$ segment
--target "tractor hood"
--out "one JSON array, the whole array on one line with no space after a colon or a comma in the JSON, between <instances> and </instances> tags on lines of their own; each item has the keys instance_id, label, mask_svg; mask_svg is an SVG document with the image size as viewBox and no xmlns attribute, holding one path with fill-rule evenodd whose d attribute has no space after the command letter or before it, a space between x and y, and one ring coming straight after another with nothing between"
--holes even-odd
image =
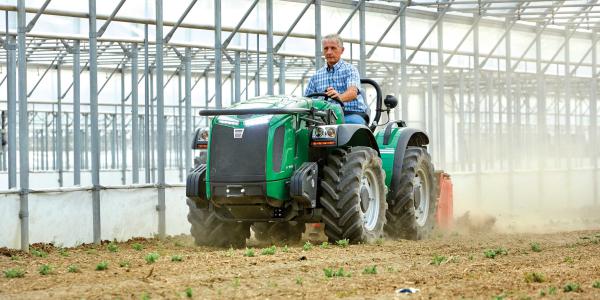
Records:
<instances>
[{"instance_id":1,"label":"tractor hood","mask_svg":"<svg viewBox=\"0 0 600 300\"><path fill-rule=\"evenodd\" d=\"M246 101L234 104L228 108L231 109L250 109L296 108L308 108L312 107L313 99L306 98L279 96L265 96L263 97L254 98ZM246 115L230 115L216 116L214 121L218 124L237 127L238 126L243 127L269 123L275 115L255 114L248 114Z\"/></svg>"}]
</instances>

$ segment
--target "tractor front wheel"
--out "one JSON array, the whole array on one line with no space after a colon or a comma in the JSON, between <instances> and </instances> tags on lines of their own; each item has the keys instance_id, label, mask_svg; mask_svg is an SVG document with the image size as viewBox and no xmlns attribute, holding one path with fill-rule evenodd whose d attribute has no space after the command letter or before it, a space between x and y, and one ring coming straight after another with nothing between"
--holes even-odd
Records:
<instances>
[{"instance_id":1,"label":"tractor front wheel","mask_svg":"<svg viewBox=\"0 0 600 300\"><path fill-rule=\"evenodd\" d=\"M194 201L188 198L187 203L189 207L188 220L191 224L191 234L195 241L196 245L202 246L231 247L240 248L246 246L246 240L250 235L250 225L247 223L221 221L215 213L208 208L199 208Z\"/></svg>"},{"instance_id":2,"label":"tractor front wheel","mask_svg":"<svg viewBox=\"0 0 600 300\"><path fill-rule=\"evenodd\" d=\"M385 227L386 234L393 238L399 238L413 240L419 240L427 237L435 226L435 213L437 204L434 186L433 166L430 157L425 148L410 146L406 150L403 160L400 182L396 199L391 199L393 204L390 204L390 208L387 213L387 218L388 222Z\"/></svg>"},{"instance_id":3,"label":"tractor front wheel","mask_svg":"<svg viewBox=\"0 0 600 300\"><path fill-rule=\"evenodd\" d=\"M365 147L353 147L347 150L343 149L335 149L328 155L326 164L323 169L323 178L321 182L322 195L319 202L324 209L322 218L325 225L325 232L330 242L347 239L352 243L371 243L383 235L383 227L386 221L385 213L387 209L385 179L385 174L382 168L382 163L375 149Z\"/></svg>"}]
</instances>

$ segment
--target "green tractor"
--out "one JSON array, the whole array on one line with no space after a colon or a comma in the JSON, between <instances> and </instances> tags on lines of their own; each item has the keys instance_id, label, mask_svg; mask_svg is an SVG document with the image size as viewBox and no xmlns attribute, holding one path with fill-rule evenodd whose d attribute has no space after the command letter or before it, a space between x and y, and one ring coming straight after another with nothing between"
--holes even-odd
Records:
<instances>
[{"instance_id":1,"label":"green tractor","mask_svg":"<svg viewBox=\"0 0 600 300\"><path fill-rule=\"evenodd\" d=\"M369 243L383 237L411 239L421 239L428 235L436 223L437 193L433 166L427 148L429 140L425 132L407 127L403 121L390 121L382 125L378 124L383 111L390 117L390 112L397 104L397 99L389 94L384 100L379 86L374 80L364 79L360 83L372 86L376 92L376 112L371 123L366 116L368 126L344 123L343 103L330 99L324 94L313 94L306 97L272 96L259 97L235 104L228 108L202 110L199 115L211 117L210 126L196 130L192 148L206 150L206 161L196 166L187 177L186 195L189 208L188 220L191 224L191 233L197 245L225 247L244 247L252 229L257 240L299 242L308 223L323 223L325 234L331 243L346 238L352 243Z\"/></svg>"}]
</instances>

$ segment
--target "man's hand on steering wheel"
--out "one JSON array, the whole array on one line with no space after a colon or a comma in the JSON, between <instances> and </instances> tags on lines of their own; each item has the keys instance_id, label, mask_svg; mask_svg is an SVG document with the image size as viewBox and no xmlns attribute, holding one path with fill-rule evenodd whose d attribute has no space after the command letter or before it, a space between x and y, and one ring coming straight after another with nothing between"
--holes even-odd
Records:
<instances>
[{"instance_id":1,"label":"man's hand on steering wheel","mask_svg":"<svg viewBox=\"0 0 600 300\"><path fill-rule=\"evenodd\" d=\"M326 91L325 92L329 97L330 98L332 99L341 101L340 94L332 87L328 87Z\"/></svg>"},{"instance_id":2,"label":"man's hand on steering wheel","mask_svg":"<svg viewBox=\"0 0 600 300\"><path fill-rule=\"evenodd\" d=\"M305 96L306 97L312 98L315 97L324 97L325 100L332 100L339 104L340 106L344 107L344 103L338 98L332 98L334 97L330 96L330 92L327 91L323 93L312 93ZM335 92L338 97L339 97L339 93ZM328 88L334 91L336 91L331 88Z\"/></svg>"}]
</instances>

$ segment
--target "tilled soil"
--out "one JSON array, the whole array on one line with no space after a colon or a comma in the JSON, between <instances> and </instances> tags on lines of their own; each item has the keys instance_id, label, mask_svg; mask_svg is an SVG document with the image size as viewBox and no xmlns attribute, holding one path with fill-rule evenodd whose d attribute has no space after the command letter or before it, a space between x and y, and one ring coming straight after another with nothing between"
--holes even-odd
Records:
<instances>
[{"instance_id":1,"label":"tilled soil","mask_svg":"<svg viewBox=\"0 0 600 300\"><path fill-rule=\"evenodd\" d=\"M189 236L174 237L161 241L154 239L138 239L114 245L84 245L76 248L62 249L45 245L34 245L38 249L42 249L48 256L40 257L19 252L0 251L0 299L24 299L53 298L57 299L172 298L185 298L190 294L195 299L250 298L307 298L311 299L352 298L391 299L399 298L434 299L462 298L477 299L525 299L529 298L586 299L600 299L600 230L542 234L489 234L437 233L431 239L423 241L398 241L382 240L373 245L325 246L313 241L311 249L302 244L276 247L274 255L262 254L263 249L269 246L250 241L255 257L247 257L247 249L223 249L196 247ZM23 278L7 278L5 272L16 268L25 272ZM396 293L400 288L414 288L420 291L410 295ZM151 252L160 255L154 264L147 262L146 258ZM51 272L47 275L40 275L41 265L51 265ZM107 270L95 270L100 262L108 263ZM68 272L69 265L77 265L80 272ZM342 276L327 277L325 273L330 270ZM172 261L172 256L181 256L182 261ZM139 244L144 249L134 250L134 244Z\"/></svg>"}]
</instances>

